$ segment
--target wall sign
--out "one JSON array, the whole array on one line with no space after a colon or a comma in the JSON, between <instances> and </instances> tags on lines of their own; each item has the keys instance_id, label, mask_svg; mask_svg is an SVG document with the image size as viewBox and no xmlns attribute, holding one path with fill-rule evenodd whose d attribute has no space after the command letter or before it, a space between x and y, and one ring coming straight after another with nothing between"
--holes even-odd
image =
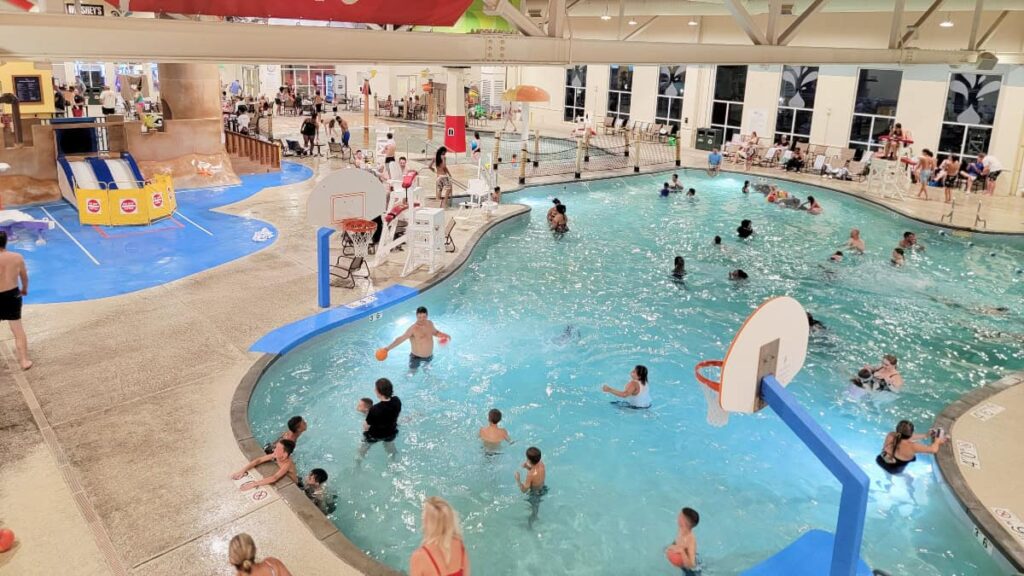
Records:
<instances>
[{"instance_id":1,"label":"wall sign","mask_svg":"<svg viewBox=\"0 0 1024 576\"><path fill-rule=\"evenodd\" d=\"M977 469L981 469L981 465L976 446L971 442L957 439L955 442L957 455L959 461L962 465Z\"/></svg>"},{"instance_id":2,"label":"wall sign","mask_svg":"<svg viewBox=\"0 0 1024 576\"><path fill-rule=\"evenodd\" d=\"M81 15L96 16L104 16L105 14L104 6L96 4L81 4ZM65 5L67 14L76 14L76 9L75 4L69 3Z\"/></svg>"},{"instance_id":3,"label":"wall sign","mask_svg":"<svg viewBox=\"0 0 1024 576\"><path fill-rule=\"evenodd\" d=\"M30 76L12 76L12 80L15 90L15 94L20 103L43 103L42 90L42 78L39 74Z\"/></svg>"},{"instance_id":4,"label":"wall sign","mask_svg":"<svg viewBox=\"0 0 1024 576\"><path fill-rule=\"evenodd\" d=\"M994 417L1005 410L1005 407L991 402L986 402L979 405L970 412L971 416L982 421L986 421Z\"/></svg>"}]
</instances>

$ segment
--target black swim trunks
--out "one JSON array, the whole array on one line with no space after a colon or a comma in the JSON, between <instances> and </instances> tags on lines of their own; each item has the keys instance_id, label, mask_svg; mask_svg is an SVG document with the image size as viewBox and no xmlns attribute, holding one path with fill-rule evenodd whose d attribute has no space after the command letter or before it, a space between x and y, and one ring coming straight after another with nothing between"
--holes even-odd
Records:
<instances>
[{"instance_id":1,"label":"black swim trunks","mask_svg":"<svg viewBox=\"0 0 1024 576\"><path fill-rule=\"evenodd\" d=\"M0 292L0 321L10 321L21 320L22 304L22 298L20 289L16 287L8 291Z\"/></svg>"},{"instance_id":2,"label":"black swim trunks","mask_svg":"<svg viewBox=\"0 0 1024 576\"><path fill-rule=\"evenodd\" d=\"M432 362L433 356L425 357L420 357L410 353L409 358L409 368L412 372L418 370L420 366L424 365L428 365Z\"/></svg>"},{"instance_id":3,"label":"black swim trunks","mask_svg":"<svg viewBox=\"0 0 1024 576\"><path fill-rule=\"evenodd\" d=\"M381 441L386 442L392 442L397 438L397 433L390 435L386 437L376 437L371 435L369 431L364 431L363 434L365 441L369 443L373 443Z\"/></svg>"}]
</instances>

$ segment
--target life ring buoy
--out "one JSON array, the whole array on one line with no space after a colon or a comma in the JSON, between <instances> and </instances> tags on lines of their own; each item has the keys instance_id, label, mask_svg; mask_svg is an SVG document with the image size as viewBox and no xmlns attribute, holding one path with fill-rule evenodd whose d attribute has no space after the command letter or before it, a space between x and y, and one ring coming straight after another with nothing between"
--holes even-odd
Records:
<instances>
[{"instance_id":1,"label":"life ring buoy","mask_svg":"<svg viewBox=\"0 0 1024 576\"><path fill-rule=\"evenodd\" d=\"M772 203L776 201L777 197L776 193L772 192L766 198L767 202Z\"/></svg>"},{"instance_id":2,"label":"life ring buoy","mask_svg":"<svg viewBox=\"0 0 1024 576\"><path fill-rule=\"evenodd\" d=\"M903 156L900 158L900 162L906 165L912 166L916 166L918 162L908 156Z\"/></svg>"}]
</instances>

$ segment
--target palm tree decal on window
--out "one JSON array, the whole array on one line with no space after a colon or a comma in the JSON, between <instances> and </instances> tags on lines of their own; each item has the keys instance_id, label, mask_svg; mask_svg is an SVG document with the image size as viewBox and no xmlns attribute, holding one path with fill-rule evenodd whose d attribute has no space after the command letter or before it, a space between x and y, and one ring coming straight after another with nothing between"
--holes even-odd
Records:
<instances>
[{"instance_id":1,"label":"palm tree decal on window","mask_svg":"<svg viewBox=\"0 0 1024 576\"><path fill-rule=\"evenodd\" d=\"M813 108L813 102L818 76L818 67L812 66L783 66L782 87L780 101L781 106L806 109Z\"/></svg>"},{"instance_id":2,"label":"palm tree decal on window","mask_svg":"<svg viewBox=\"0 0 1024 576\"><path fill-rule=\"evenodd\" d=\"M685 65L677 65L675 66L661 66L659 72L659 84L658 86L659 94L664 96L679 97L683 95L685 76Z\"/></svg>"},{"instance_id":3,"label":"palm tree decal on window","mask_svg":"<svg viewBox=\"0 0 1024 576\"><path fill-rule=\"evenodd\" d=\"M946 122L980 125L992 125L994 121L995 110L1001 83L1001 76L995 75L969 74L954 73L951 77L945 117Z\"/></svg>"}]
</instances>

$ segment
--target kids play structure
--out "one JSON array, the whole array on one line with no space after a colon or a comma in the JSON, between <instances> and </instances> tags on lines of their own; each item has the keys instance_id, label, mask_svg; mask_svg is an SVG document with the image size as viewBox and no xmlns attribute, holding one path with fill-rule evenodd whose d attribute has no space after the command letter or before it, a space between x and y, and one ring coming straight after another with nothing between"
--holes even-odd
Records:
<instances>
[{"instance_id":1,"label":"kids play structure","mask_svg":"<svg viewBox=\"0 0 1024 576\"><path fill-rule=\"evenodd\" d=\"M873 572L860 557L868 497L868 477L785 388L800 370L806 357L809 330L805 311L798 301L788 297L776 297L765 302L749 316L735 336L724 360L705 360L695 366L695 376L705 387L705 396L708 401L708 423L717 426L725 426L730 412L753 413L769 406L841 483L842 490L835 533L819 530L809 530L783 549L758 565L743 572L742 576L872 576ZM702 374L702 370L714 367L721 370L719 381L711 380Z\"/></svg>"},{"instance_id":2,"label":"kids play structure","mask_svg":"<svg viewBox=\"0 0 1024 576\"><path fill-rule=\"evenodd\" d=\"M54 119L58 170L58 184L62 197L78 210L80 224L109 226L132 225L144 225L171 215L177 207L171 175L159 174L146 180L132 155L126 151L108 153L102 156L96 153L100 133L95 123L68 119L62 122Z\"/></svg>"}]
</instances>

